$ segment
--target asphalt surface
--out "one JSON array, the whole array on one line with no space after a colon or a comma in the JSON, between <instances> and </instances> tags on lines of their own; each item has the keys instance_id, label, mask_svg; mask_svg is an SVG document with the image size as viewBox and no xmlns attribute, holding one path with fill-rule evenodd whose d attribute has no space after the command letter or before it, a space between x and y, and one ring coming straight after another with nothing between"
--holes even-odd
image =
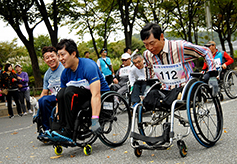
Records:
<instances>
[{"instance_id":1,"label":"asphalt surface","mask_svg":"<svg viewBox=\"0 0 237 164\"><path fill-rule=\"evenodd\" d=\"M236 140L237 134L236 128L237 122L237 104L236 100L231 100L227 99L221 102L224 116L224 126L221 138L216 144L216 145L210 148L206 148L202 146L197 142L192 133L187 137L183 139L188 147L188 154L184 159L180 156L176 141L174 141L173 146L167 150L144 150L141 157L137 158L134 154L134 150L130 145L130 138L122 146L115 148L106 147L99 139L91 146L93 150L91 156L85 156L82 148L76 147L63 148L62 156L56 156L52 144L45 144L37 140L36 125L32 123L32 115L29 115L21 117L16 116L13 120L5 116L0 118L0 163L17 163L21 164L44 163L48 164L61 163L81 163L85 164L96 163L126 164L144 164L151 163L186 164L195 163L214 164L233 164L237 163L237 144Z\"/></svg>"}]
</instances>

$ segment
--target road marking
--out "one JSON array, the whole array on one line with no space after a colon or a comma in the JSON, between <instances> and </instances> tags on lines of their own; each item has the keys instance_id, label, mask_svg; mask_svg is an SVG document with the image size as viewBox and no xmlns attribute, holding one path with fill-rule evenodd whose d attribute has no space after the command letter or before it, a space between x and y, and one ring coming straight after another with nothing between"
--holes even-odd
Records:
<instances>
[{"instance_id":1,"label":"road marking","mask_svg":"<svg viewBox=\"0 0 237 164\"><path fill-rule=\"evenodd\" d=\"M0 132L0 134L5 134L19 131L23 130L28 129L33 126L31 125L29 126L17 129L15 129L3 132Z\"/></svg>"}]
</instances>

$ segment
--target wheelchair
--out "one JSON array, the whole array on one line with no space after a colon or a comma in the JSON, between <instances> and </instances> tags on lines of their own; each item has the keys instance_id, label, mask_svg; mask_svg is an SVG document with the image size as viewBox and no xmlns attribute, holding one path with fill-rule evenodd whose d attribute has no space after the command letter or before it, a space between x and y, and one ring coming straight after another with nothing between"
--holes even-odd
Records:
<instances>
[{"instance_id":1,"label":"wheelchair","mask_svg":"<svg viewBox=\"0 0 237 164\"><path fill-rule=\"evenodd\" d=\"M85 155L90 155L92 151L92 147L91 146L96 140L98 137L101 141L101 142L110 147L114 147L121 146L127 139L130 133L131 127L131 114L129 110L129 107L125 99L121 95L116 92L112 91L108 91L101 96L101 110L99 120L102 131L101 135L97 136L90 130L91 122L92 111L90 101L85 102L81 107L81 110L79 111L74 124L73 135L72 142L67 141L63 142L53 141L53 145L56 155L61 155L63 151L63 147L82 147Z\"/></svg>"},{"instance_id":2,"label":"wheelchair","mask_svg":"<svg viewBox=\"0 0 237 164\"><path fill-rule=\"evenodd\" d=\"M181 157L185 157L187 154L187 147L183 139L188 136L191 130L196 140L203 146L208 148L214 146L216 142L220 139L222 133L223 125L223 118L222 109L218 97L213 97L211 93L211 89L209 85L200 80L204 76L200 73L191 73L193 78L189 80L187 84L183 88L181 94L179 94L177 99L173 101L171 107L163 106L161 101L160 107L157 107L152 110L146 109L142 102L136 105L133 112L133 116L137 116L137 125L139 133L135 132L136 121L136 117L132 117L132 125L130 138L131 146L134 150L134 154L139 158L142 154L142 150L146 149L149 150L161 150L167 149L173 145L173 141L177 139L177 144ZM149 92L161 83L157 82L150 88L148 92ZM176 133L174 130L174 123L178 123L179 127L175 130L179 131ZM183 114L187 112L187 115ZM176 122L175 117L177 120Z\"/></svg>"},{"instance_id":3,"label":"wheelchair","mask_svg":"<svg viewBox=\"0 0 237 164\"><path fill-rule=\"evenodd\" d=\"M231 99L233 99L237 98L237 75L236 71L230 69L230 68L226 70L222 70L221 67L218 71L218 76L217 80L218 78L219 90L220 91L219 94L221 102L223 100L223 96L221 92L225 92L227 96Z\"/></svg>"}]
</instances>

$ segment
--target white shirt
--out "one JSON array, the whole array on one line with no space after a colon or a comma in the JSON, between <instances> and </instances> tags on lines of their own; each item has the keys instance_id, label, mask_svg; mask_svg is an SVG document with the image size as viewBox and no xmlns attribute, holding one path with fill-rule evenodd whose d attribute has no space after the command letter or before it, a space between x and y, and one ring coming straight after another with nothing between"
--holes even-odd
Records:
<instances>
[{"instance_id":1,"label":"white shirt","mask_svg":"<svg viewBox=\"0 0 237 164\"><path fill-rule=\"evenodd\" d=\"M129 77L129 81L132 87L134 85L135 81L140 80L146 80L145 71L145 67L141 69L139 69L134 65L133 65L130 71Z\"/></svg>"}]
</instances>

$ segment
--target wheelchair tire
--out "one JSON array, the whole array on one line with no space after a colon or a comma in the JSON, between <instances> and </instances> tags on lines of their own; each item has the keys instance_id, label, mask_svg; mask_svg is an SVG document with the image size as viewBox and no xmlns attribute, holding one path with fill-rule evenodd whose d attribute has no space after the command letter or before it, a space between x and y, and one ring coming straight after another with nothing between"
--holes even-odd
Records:
<instances>
[{"instance_id":1,"label":"wheelchair tire","mask_svg":"<svg viewBox=\"0 0 237 164\"><path fill-rule=\"evenodd\" d=\"M223 125L223 118L222 109L218 98L216 96L215 98L211 96L211 91L208 84L198 81L191 86L189 91L188 93L186 106L187 108L187 113L190 126L191 129L196 139L199 143L205 147L210 147L214 146L216 142L220 139L222 133ZM189 96L193 93L193 97Z\"/></svg>"},{"instance_id":2,"label":"wheelchair tire","mask_svg":"<svg viewBox=\"0 0 237 164\"><path fill-rule=\"evenodd\" d=\"M237 98L237 73L235 71L231 70L230 70L226 72L224 76L223 82L224 90L228 97L232 99Z\"/></svg>"},{"instance_id":3,"label":"wheelchair tire","mask_svg":"<svg viewBox=\"0 0 237 164\"><path fill-rule=\"evenodd\" d=\"M127 139L130 133L131 127L131 117L130 108L126 101L121 95L116 92L110 91L110 92L103 94L101 100L101 109L99 121L102 129L102 133L99 137L100 140L106 145L112 147L116 147L122 145Z\"/></svg>"}]
</instances>

